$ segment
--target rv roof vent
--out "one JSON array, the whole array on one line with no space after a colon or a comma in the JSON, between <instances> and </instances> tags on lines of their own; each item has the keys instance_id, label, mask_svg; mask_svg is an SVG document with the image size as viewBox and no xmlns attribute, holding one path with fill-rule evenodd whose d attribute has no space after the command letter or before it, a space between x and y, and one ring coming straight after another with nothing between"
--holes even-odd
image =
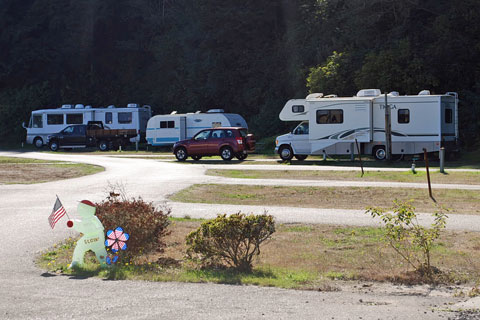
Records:
<instances>
[{"instance_id":1,"label":"rv roof vent","mask_svg":"<svg viewBox=\"0 0 480 320\"><path fill-rule=\"evenodd\" d=\"M72 109L73 107L73 105L69 104L65 104L61 106L61 109Z\"/></svg>"},{"instance_id":2,"label":"rv roof vent","mask_svg":"<svg viewBox=\"0 0 480 320\"><path fill-rule=\"evenodd\" d=\"M418 95L430 95L430 91L428 90L424 90L420 91Z\"/></svg>"},{"instance_id":3,"label":"rv roof vent","mask_svg":"<svg viewBox=\"0 0 480 320\"><path fill-rule=\"evenodd\" d=\"M379 89L363 89L359 91L358 92L356 96L359 97L375 97L381 95L381 90Z\"/></svg>"},{"instance_id":4,"label":"rv roof vent","mask_svg":"<svg viewBox=\"0 0 480 320\"><path fill-rule=\"evenodd\" d=\"M395 97L399 96L399 92L395 91L390 92L388 95L391 96L395 96Z\"/></svg>"},{"instance_id":5,"label":"rv roof vent","mask_svg":"<svg viewBox=\"0 0 480 320\"><path fill-rule=\"evenodd\" d=\"M202 112L199 110L194 113L196 114L200 114Z\"/></svg>"},{"instance_id":6,"label":"rv roof vent","mask_svg":"<svg viewBox=\"0 0 480 320\"><path fill-rule=\"evenodd\" d=\"M91 105L87 105L86 107L85 105L85 109L90 109L93 107Z\"/></svg>"},{"instance_id":7,"label":"rv roof vent","mask_svg":"<svg viewBox=\"0 0 480 320\"><path fill-rule=\"evenodd\" d=\"M225 112L224 109L211 109L206 112L208 113L223 113Z\"/></svg>"},{"instance_id":8,"label":"rv roof vent","mask_svg":"<svg viewBox=\"0 0 480 320\"><path fill-rule=\"evenodd\" d=\"M172 111L170 114L175 115L173 114L177 114L177 111Z\"/></svg>"},{"instance_id":9,"label":"rv roof vent","mask_svg":"<svg viewBox=\"0 0 480 320\"><path fill-rule=\"evenodd\" d=\"M306 98L306 99L310 99L321 98L325 95L322 93L311 93L313 94L309 94Z\"/></svg>"},{"instance_id":10,"label":"rv roof vent","mask_svg":"<svg viewBox=\"0 0 480 320\"><path fill-rule=\"evenodd\" d=\"M139 104L133 103L129 103L128 105L127 103L127 108L138 108L139 106Z\"/></svg>"},{"instance_id":11,"label":"rv roof vent","mask_svg":"<svg viewBox=\"0 0 480 320\"><path fill-rule=\"evenodd\" d=\"M339 97L335 94L332 94L325 96L325 98L334 98Z\"/></svg>"},{"instance_id":12,"label":"rv roof vent","mask_svg":"<svg viewBox=\"0 0 480 320\"><path fill-rule=\"evenodd\" d=\"M106 108L111 109L115 108L115 105L110 105Z\"/></svg>"},{"instance_id":13,"label":"rv roof vent","mask_svg":"<svg viewBox=\"0 0 480 320\"><path fill-rule=\"evenodd\" d=\"M82 104L76 104L75 107L75 109L83 109L84 107L84 105Z\"/></svg>"}]
</instances>

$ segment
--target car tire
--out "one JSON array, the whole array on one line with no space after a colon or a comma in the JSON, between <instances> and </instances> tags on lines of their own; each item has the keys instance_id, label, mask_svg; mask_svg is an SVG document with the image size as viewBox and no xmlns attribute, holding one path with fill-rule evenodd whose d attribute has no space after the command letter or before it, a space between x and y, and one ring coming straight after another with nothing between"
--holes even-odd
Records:
<instances>
[{"instance_id":1,"label":"car tire","mask_svg":"<svg viewBox=\"0 0 480 320\"><path fill-rule=\"evenodd\" d=\"M109 143L106 141L103 140L99 142L98 147L100 151L108 151L109 147Z\"/></svg>"},{"instance_id":2,"label":"car tire","mask_svg":"<svg viewBox=\"0 0 480 320\"><path fill-rule=\"evenodd\" d=\"M248 156L248 154L239 153L236 157L237 159L241 161L245 160Z\"/></svg>"},{"instance_id":3,"label":"car tire","mask_svg":"<svg viewBox=\"0 0 480 320\"><path fill-rule=\"evenodd\" d=\"M180 147L175 150L175 156L178 161L185 161L187 158L188 157L186 149L184 147Z\"/></svg>"},{"instance_id":4,"label":"car tire","mask_svg":"<svg viewBox=\"0 0 480 320\"><path fill-rule=\"evenodd\" d=\"M43 146L43 139L39 137L38 137L34 139L33 144L34 144L36 148L41 149Z\"/></svg>"},{"instance_id":5,"label":"car tire","mask_svg":"<svg viewBox=\"0 0 480 320\"><path fill-rule=\"evenodd\" d=\"M309 155L294 155L294 156L297 160L301 161L305 160L308 156Z\"/></svg>"},{"instance_id":6,"label":"car tire","mask_svg":"<svg viewBox=\"0 0 480 320\"><path fill-rule=\"evenodd\" d=\"M192 158L194 161L198 161L203 157L201 156L192 156Z\"/></svg>"},{"instance_id":7,"label":"car tire","mask_svg":"<svg viewBox=\"0 0 480 320\"><path fill-rule=\"evenodd\" d=\"M228 147L223 147L220 151L220 155L223 160L226 161L230 161L233 157L233 153L232 148Z\"/></svg>"},{"instance_id":8,"label":"car tire","mask_svg":"<svg viewBox=\"0 0 480 320\"><path fill-rule=\"evenodd\" d=\"M49 146L50 150L56 152L54 151L58 151L59 147L59 145L57 141L50 141Z\"/></svg>"},{"instance_id":9,"label":"car tire","mask_svg":"<svg viewBox=\"0 0 480 320\"><path fill-rule=\"evenodd\" d=\"M379 161L382 161L386 159L386 150L385 146L376 146L375 148L374 146L372 153L375 159Z\"/></svg>"},{"instance_id":10,"label":"car tire","mask_svg":"<svg viewBox=\"0 0 480 320\"><path fill-rule=\"evenodd\" d=\"M290 161L293 157L293 152L290 146L282 146L279 150L279 154L280 158L284 161Z\"/></svg>"}]
</instances>

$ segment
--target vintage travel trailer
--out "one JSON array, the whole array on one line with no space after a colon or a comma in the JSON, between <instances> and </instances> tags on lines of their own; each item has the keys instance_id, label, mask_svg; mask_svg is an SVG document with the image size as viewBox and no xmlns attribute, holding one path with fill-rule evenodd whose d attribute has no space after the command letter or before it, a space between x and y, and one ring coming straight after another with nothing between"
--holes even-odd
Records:
<instances>
[{"instance_id":1,"label":"vintage travel trailer","mask_svg":"<svg viewBox=\"0 0 480 320\"><path fill-rule=\"evenodd\" d=\"M391 142L391 155L405 155L422 153L424 148L429 152L439 151L441 146L447 149L455 149L458 136L458 96L454 92L438 95L433 95L427 90L423 90L417 95L409 95L401 96L396 92L392 92L387 95L382 95L380 89L365 89L359 91L355 97L338 97L334 95L324 96L320 93L309 94L305 99L298 99L290 100L286 103L279 116L282 121L302 121L291 133L277 137L275 150L283 160L289 160L294 156L298 159L303 160L309 155L342 155L354 153L359 153L355 144L357 140L361 154L373 155L376 159L381 160L385 159L387 152L387 145ZM390 116L386 118L386 110ZM391 138L388 143L387 136Z\"/></svg>"},{"instance_id":2,"label":"vintage travel trailer","mask_svg":"<svg viewBox=\"0 0 480 320\"><path fill-rule=\"evenodd\" d=\"M148 122L146 136L147 143L153 146L169 146L178 141L191 138L202 129L220 127L241 127L248 128L246 122L243 117L237 114L225 113L223 109L212 109L204 113L198 111L195 113L177 114L175 110L170 114L153 116Z\"/></svg>"},{"instance_id":3,"label":"vintage travel trailer","mask_svg":"<svg viewBox=\"0 0 480 320\"><path fill-rule=\"evenodd\" d=\"M69 125L74 124L86 124L90 121L102 121L107 128L114 129L136 129L140 136L132 139L132 141L139 140L141 136L145 136L147 122L151 115L151 107L146 105L142 106L132 103L123 108L117 108L113 105L106 108L94 108L91 106L85 106L81 104L73 105L66 104L59 108L36 110L32 112L28 125L23 127L27 130L27 135L26 142L40 148L44 145L48 144L48 138L51 134L59 132Z\"/></svg>"}]
</instances>

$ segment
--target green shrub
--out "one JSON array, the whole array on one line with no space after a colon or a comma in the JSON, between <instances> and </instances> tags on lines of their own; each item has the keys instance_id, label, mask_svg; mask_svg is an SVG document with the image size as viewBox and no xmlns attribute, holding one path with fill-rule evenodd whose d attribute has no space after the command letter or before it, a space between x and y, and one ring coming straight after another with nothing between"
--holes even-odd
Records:
<instances>
[{"instance_id":1,"label":"green shrub","mask_svg":"<svg viewBox=\"0 0 480 320\"><path fill-rule=\"evenodd\" d=\"M227 217L225 214L217 216L217 218L203 222L199 228L187 235L186 239L187 249L187 257L202 266L215 265L225 265L241 271L251 272L252 268L252 259L260 254L260 245L272 235L275 231L275 227L274 218L269 215L246 215L239 212Z\"/></svg>"},{"instance_id":2,"label":"green shrub","mask_svg":"<svg viewBox=\"0 0 480 320\"><path fill-rule=\"evenodd\" d=\"M420 224L414 211L416 209L408 202L399 202L395 200L392 208L385 209L381 208L368 208L366 213L370 213L372 217L379 217L383 222L385 229L385 240L404 260L418 272L431 278L434 272L431 262L431 252L435 241L439 238L441 230L446 227L446 223L447 215L440 210L433 214L434 221L429 228L425 227Z\"/></svg>"},{"instance_id":3,"label":"green shrub","mask_svg":"<svg viewBox=\"0 0 480 320\"><path fill-rule=\"evenodd\" d=\"M153 252L163 252L165 246L164 237L170 233L167 228L170 223L168 217L170 213L170 208L165 208L157 209L151 202L147 202L140 198L136 199L134 198L128 199L124 197L120 198L117 194L112 193L102 202L96 204L96 214L105 228L105 231L114 229L119 226L131 236L127 242L127 250L121 253L124 257L132 259Z\"/></svg>"}]
</instances>

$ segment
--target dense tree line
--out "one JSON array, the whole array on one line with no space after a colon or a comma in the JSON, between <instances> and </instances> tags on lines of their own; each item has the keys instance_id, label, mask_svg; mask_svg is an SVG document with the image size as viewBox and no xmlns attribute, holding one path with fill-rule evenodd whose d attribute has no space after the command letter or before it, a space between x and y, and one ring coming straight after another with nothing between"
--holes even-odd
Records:
<instances>
[{"instance_id":1,"label":"dense tree line","mask_svg":"<svg viewBox=\"0 0 480 320\"><path fill-rule=\"evenodd\" d=\"M282 134L286 125L278 120L278 114L287 99L305 97L308 91L352 95L362 88L379 88L383 91L398 91L402 94L415 94L424 88L436 93L458 91L460 96L460 124L462 139L467 147L475 146L480 136L480 2L476 0L225 0L140 0L136 1L118 0L1 0L0 5L0 142L21 140L24 134L20 124L28 119L31 110L43 107L57 107L65 103L79 103L103 106L110 104L121 105L131 102L151 104L156 115L174 110L185 112L221 107L228 111L242 114L258 136Z\"/></svg>"}]
</instances>

